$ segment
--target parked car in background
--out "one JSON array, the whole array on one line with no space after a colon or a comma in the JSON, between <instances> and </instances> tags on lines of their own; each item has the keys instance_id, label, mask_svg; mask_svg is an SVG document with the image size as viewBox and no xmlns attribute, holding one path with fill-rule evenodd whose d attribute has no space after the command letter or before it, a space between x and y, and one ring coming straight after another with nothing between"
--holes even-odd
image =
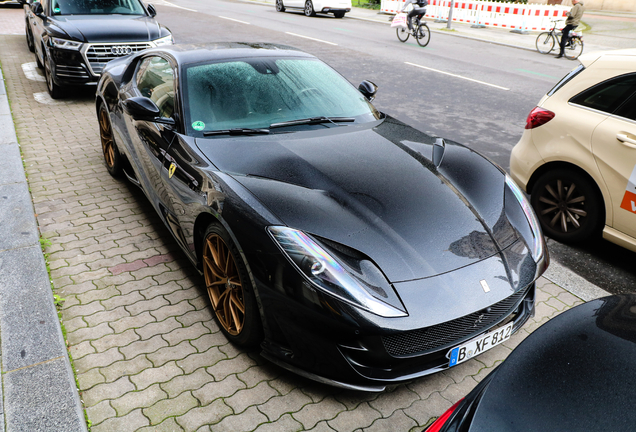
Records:
<instances>
[{"instance_id":1,"label":"parked car in background","mask_svg":"<svg viewBox=\"0 0 636 432\"><path fill-rule=\"evenodd\" d=\"M96 105L105 164L111 174L124 177L141 188L188 258L203 273L214 315L228 340L240 346L259 346L264 358L309 378L345 388L372 391L452 367L508 339L534 312L535 282L548 265L547 250L537 220L524 194L503 170L469 148L424 134L378 111L371 103L378 87L364 80L357 89L318 58L288 46L251 43L219 43L207 46L169 46L145 51L108 63L98 85Z\"/></svg>"},{"instance_id":2,"label":"parked car in background","mask_svg":"<svg viewBox=\"0 0 636 432\"><path fill-rule=\"evenodd\" d=\"M302 11L306 16L310 17L314 16L318 13L325 14L333 13L336 18L343 18L347 12L350 12L352 7L351 0L276 0L276 10L279 12L284 12L288 9Z\"/></svg>"},{"instance_id":3,"label":"parked car in background","mask_svg":"<svg viewBox=\"0 0 636 432\"><path fill-rule=\"evenodd\" d=\"M636 369L633 364L636 353L636 294L605 297L575 307L560 314L540 327L518 345L503 363L487 376L464 398L454 405L428 428L426 432L540 432L553 431L586 432L631 431L636 423Z\"/></svg>"},{"instance_id":4,"label":"parked car in background","mask_svg":"<svg viewBox=\"0 0 636 432\"><path fill-rule=\"evenodd\" d=\"M26 39L30 50L34 52L38 66L44 69L48 90L52 98L61 98L67 86L95 85L105 65L110 60L153 47L174 43L171 31L155 20L156 10L152 5L144 5L140 0L42 0L25 7L26 30Z\"/></svg>"},{"instance_id":5,"label":"parked car in background","mask_svg":"<svg viewBox=\"0 0 636 432\"><path fill-rule=\"evenodd\" d=\"M531 195L531 201L541 223L544 233L562 242L580 242L602 232L604 238L636 252L636 48L583 55L579 59L581 64L558 82L529 114L523 135L512 151L510 165L511 177Z\"/></svg>"}]
</instances>

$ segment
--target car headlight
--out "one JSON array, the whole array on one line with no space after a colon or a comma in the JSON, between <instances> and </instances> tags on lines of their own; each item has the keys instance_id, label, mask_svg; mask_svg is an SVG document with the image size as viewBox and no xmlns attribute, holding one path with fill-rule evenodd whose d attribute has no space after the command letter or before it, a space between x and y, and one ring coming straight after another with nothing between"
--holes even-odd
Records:
<instances>
[{"instance_id":1,"label":"car headlight","mask_svg":"<svg viewBox=\"0 0 636 432\"><path fill-rule=\"evenodd\" d=\"M57 38L51 38L51 41L54 47L59 48L74 50L78 50L81 48L82 44L83 43L79 42L68 40Z\"/></svg>"},{"instance_id":2,"label":"car headlight","mask_svg":"<svg viewBox=\"0 0 636 432\"><path fill-rule=\"evenodd\" d=\"M506 184L516 198L526 217L531 228L534 239L532 247L532 257L538 262L545 255L543 235L539 223L530 202L529 202L524 193L507 173L504 180Z\"/></svg>"},{"instance_id":3,"label":"car headlight","mask_svg":"<svg viewBox=\"0 0 636 432\"><path fill-rule=\"evenodd\" d=\"M163 37L155 40L152 42L157 46L170 45L174 44L174 39L172 35L168 35L170 36Z\"/></svg>"},{"instance_id":4,"label":"car headlight","mask_svg":"<svg viewBox=\"0 0 636 432\"><path fill-rule=\"evenodd\" d=\"M273 226L268 228L271 235L284 253L300 272L304 276L311 282L314 287L342 301L383 317L403 317L408 315L394 291L382 273L371 261L364 259L348 263L341 259L337 259L302 231L280 226Z\"/></svg>"}]
</instances>

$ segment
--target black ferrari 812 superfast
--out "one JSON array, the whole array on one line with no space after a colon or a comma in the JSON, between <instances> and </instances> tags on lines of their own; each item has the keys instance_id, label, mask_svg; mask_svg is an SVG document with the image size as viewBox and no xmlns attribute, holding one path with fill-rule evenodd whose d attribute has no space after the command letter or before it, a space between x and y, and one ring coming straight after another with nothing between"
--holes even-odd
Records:
<instances>
[{"instance_id":1,"label":"black ferrari 812 superfast","mask_svg":"<svg viewBox=\"0 0 636 432\"><path fill-rule=\"evenodd\" d=\"M186 255L203 275L215 317L228 340L242 347L260 347L262 357L303 376L345 388L374 391L457 365L508 339L534 312L535 282L549 264L543 235L526 197L502 169L465 146L424 134L379 111L371 104L378 87L366 80L357 88L316 57L293 48L269 44L221 43L208 45L172 46L151 49L109 62L97 87L96 108L105 163L112 176L123 176L142 189Z\"/></svg>"}]
</instances>

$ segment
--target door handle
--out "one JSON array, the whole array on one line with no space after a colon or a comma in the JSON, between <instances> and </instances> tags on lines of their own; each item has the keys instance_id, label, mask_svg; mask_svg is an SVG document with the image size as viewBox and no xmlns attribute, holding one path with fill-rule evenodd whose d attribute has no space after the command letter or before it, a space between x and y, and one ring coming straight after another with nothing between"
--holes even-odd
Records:
<instances>
[{"instance_id":1,"label":"door handle","mask_svg":"<svg viewBox=\"0 0 636 432\"><path fill-rule=\"evenodd\" d=\"M616 136L617 140L618 140L624 145L628 147L636 149L636 139L629 136L625 133L618 133Z\"/></svg>"}]
</instances>

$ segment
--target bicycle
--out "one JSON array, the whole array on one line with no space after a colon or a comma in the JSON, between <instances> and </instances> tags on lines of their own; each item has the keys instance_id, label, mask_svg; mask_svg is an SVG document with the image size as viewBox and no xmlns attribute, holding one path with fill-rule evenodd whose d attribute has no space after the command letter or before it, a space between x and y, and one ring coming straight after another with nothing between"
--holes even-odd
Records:
<instances>
[{"instance_id":1,"label":"bicycle","mask_svg":"<svg viewBox=\"0 0 636 432\"><path fill-rule=\"evenodd\" d=\"M547 32L543 32L539 34L536 40L536 45L537 51L543 54L548 54L554 50L556 45L558 48L560 39L557 37L562 35L561 31L556 31L556 26L559 20L551 20L553 26L551 30ZM584 46L582 36L582 32L572 30L570 33L570 39L565 47L565 57L572 60L577 58L581 55Z\"/></svg>"},{"instance_id":2,"label":"bicycle","mask_svg":"<svg viewBox=\"0 0 636 432\"><path fill-rule=\"evenodd\" d=\"M423 47L427 46L430 40L430 30L426 22L421 21L423 14L416 16L412 18L412 24L413 30L409 30L408 27L397 27L396 32L398 39L402 42L406 42L411 34L415 38L418 44Z\"/></svg>"}]
</instances>

